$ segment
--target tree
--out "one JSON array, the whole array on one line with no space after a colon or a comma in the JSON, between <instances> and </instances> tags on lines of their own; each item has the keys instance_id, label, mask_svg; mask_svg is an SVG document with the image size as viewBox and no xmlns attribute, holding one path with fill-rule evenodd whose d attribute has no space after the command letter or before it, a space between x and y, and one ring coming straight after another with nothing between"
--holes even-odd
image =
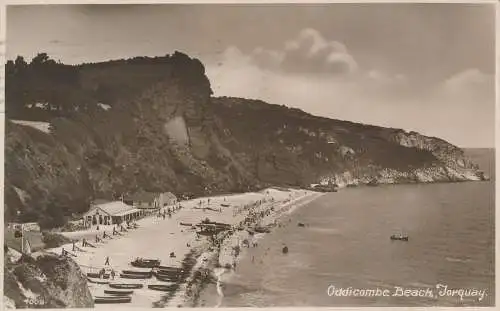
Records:
<instances>
[{"instance_id":1,"label":"tree","mask_svg":"<svg viewBox=\"0 0 500 311\"><path fill-rule=\"evenodd\" d=\"M41 65L45 63L50 60L49 55L48 57L47 53L38 53L32 60L30 64L30 66L36 66Z\"/></svg>"},{"instance_id":2,"label":"tree","mask_svg":"<svg viewBox=\"0 0 500 311\"><path fill-rule=\"evenodd\" d=\"M27 68L28 66L27 62L26 62L22 56L17 56L16 60L15 61L15 65L16 71L20 71Z\"/></svg>"}]
</instances>

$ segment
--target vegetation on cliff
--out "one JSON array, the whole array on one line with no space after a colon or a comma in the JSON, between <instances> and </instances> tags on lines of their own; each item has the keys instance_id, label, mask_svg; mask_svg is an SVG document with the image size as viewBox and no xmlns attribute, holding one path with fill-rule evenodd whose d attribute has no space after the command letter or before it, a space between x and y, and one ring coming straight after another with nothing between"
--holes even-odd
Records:
<instances>
[{"instance_id":1,"label":"vegetation on cliff","mask_svg":"<svg viewBox=\"0 0 500 311\"><path fill-rule=\"evenodd\" d=\"M443 181L471 179L477 169L463 154L460 149L441 140L403 131L312 116L300 110L239 98L214 98L202 62L177 52L170 56L151 58L142 57L103 63L70 66L54 62L41 53L28 64L20 57L6 65L6 96L7 122L6 126L5 213L6 221L18 217L24 221L38 221L44 228L64 225L67 219L85 212L94 198L116 198L123 194L139 190L154 191L171 191L177 194L201 195L209 193L245 191L271 185L302 186L326 180L365 180L391 178L397 182L418 181ZM50 122L50 134L9 121L17 119Z\"/></svg>"}]
</instances>

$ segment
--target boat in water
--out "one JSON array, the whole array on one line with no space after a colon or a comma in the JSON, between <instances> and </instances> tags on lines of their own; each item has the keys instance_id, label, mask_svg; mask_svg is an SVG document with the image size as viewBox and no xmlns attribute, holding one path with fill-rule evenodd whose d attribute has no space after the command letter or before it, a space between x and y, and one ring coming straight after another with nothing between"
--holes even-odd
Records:
<instances>
[{"instance_id":1,"label":"boat in water","mask_svg":"<svg viewBox=\"0 0 500 311\"><path fill-rule=\"evenodd\" d=\"M409 239L408 235L400 234L394 234L393 235L392 234L390 238L391 240L408 241Z\"/></svg>"}]
</instances>

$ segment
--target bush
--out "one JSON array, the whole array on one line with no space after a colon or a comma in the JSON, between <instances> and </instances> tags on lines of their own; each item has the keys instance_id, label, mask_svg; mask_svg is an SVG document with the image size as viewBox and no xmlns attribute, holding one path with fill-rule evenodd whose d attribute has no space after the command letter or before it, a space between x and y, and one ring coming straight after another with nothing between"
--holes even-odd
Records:
<instances>
[{"instance_id":1,"label":"bush","mask_svg":"<svg viewBox=\"0 0 500 311\"><path fill-rule=\"evenodd\" d=\"M73 223L69 222L67 223L61 227L61 231L66 232L71 232L83 230L85 229L84 225L81 223Z\"/></svg>"},{"instance_id":2,"label":"bush","mask_svg":"<svg viewBox=\"0 0 500 311\"><path fill-rule=\"evenodd\" d=\"M46 248L53 248L61 246L65 244L71 243L74 241L60 234L49 232L44 232L42 233L43 237L43 241L45 245Z\"/></svg>"}]
</instances>

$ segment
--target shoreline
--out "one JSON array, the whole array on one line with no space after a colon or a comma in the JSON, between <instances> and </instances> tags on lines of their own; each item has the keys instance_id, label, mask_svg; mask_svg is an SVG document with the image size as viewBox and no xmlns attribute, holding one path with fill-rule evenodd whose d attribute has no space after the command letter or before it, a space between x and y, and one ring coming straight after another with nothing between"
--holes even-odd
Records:
<instances>
[{"instance_id":1,"label":"shoreline","mask_svg":"<svg viewBox=\"0 0 500 311\"><path fill-rule=\"evenodd\" d=\"M223 248L216 254L215 263L210 269L212 277L207 279L205 283L200 284L199 291L192 297L187 298L183 306L188 307L201 307L199 299L209 285L214 285L218 296L216 300L218 302L213 307L218 308L222 303L224 295L223 290L223 283L231 277L233 270L233 265L236 265L248 255L245 249L250 247L243 247L241 242L248 239L256 241L266 237L267 233L259 233L251 236L244 230L230 235L223 240ZM309 191L307 195L282 203L279 208L261 218L255 219L255 221L248 224L248 228L255 225L262 226L277 226L279 221L281 221L289 215L301 207L307 205L327 193L321 192L321 193ZM233 251L236 245L240 246L241 251L235 255ZM274 206L272 204L263 208L264 210L268 210Z\"/></svg>"},{"instance_id":2,"label":"shoreline","mask_svg":"<svg viewBox=\"0 0 500 311\"><path fill-rule=\"evenodd\" d=\"M118 274L112 282L133 283L141 283L146 288L135 290L132 296L132 302L126 306L155 307L197 307L199 297L208 283L219 281L219 285L228 268L244 257L244 243L249 246L250 241L266 234L249 233L258 228L272 228L278 221L298 208L325 194L308 190L284 188L277 189L272 187L256 192L241 193L193 199L181 202L182 208L174 212L171 218L161 219L154 215L137 220L138 227L108 238L97 244L88 238L96 234L97 230L89 230L73 232L59 232L63 235L77 241L77 250L72 251L72 244L66 244L59 247L45 250L52 253L61 254L63 248L77 256L72 258L80 267L83 273L96 272L103 268L105 258L109 257L110 265L105 268L112 269ZM146 289L148 284L166 284L153 278L149 280L137 280L123 279L119 276L121 270L132 269L129 262L138 256L145 258L157 258L161 260L161 265L183 268L190 271L174 284L178 288L168 292L159 292ZM191 227L185 225L198 223L205 219L231 225L231 230L222 232L212 238L197 235ZM108 286L88 282L93 297L103 295L103 290ZM82 237L93 243L95 247L80 247ZM101 226L100 234L105 230L110 234L110 228ZM176 257L170 257L171 251ZM98 308L107 305L95 305ZM234 253L237 248L239 255Z\"/></svg>"}]
</instances>

